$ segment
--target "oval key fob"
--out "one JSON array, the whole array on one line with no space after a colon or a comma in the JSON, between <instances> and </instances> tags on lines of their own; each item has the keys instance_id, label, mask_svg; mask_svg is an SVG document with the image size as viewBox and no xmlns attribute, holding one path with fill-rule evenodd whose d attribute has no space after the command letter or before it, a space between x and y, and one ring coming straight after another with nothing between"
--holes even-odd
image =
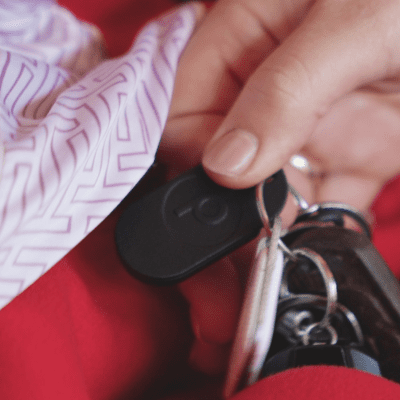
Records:
<instances>
[{"instance_id":1,"label":"oval key fob","mask_svg":"<svg viewBox=\"0 0 400 400\"><path fill-rule=\"evenodd\" d=\"M257 210L255 188L240 190L227 189L216 184L207 176L202 167L198 166L180 176L136 202L128 206L117 223L115 236L118 251L128 270L143 280L160 284L173 284L186 278L256 237L263 225ZM284 174L281 169L264 183L265 208L271 220L280 213L285 203L288 191L288 185Z\"/></svg>"}]
</instances>

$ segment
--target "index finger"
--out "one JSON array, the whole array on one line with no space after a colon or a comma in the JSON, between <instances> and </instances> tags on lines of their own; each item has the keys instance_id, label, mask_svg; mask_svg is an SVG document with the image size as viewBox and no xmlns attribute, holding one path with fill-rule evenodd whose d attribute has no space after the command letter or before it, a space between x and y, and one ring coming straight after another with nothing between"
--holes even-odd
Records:
<instances>
[{"instance_id":1,"label":"index finger","mask_svg":"<svg viewBox=\"0 0 400 400\"><path fill-rule=\"evenodd\" d=\"M289 7L280 1L248 0L220 0L215 5L196 32L187 46L180 61L170 113L172 117L195 113L226 112L230 107L248 78L257 67L297 25L306 11L307 7L311 0L297 0Z\"/></svg>"},{"instance_id":2,"label":"index finger","mask_svg":"<svg viewBox=\"0 0 400 400\"><path fill-rule=\"evenodd\" d=\"M302 23L289 37L268 56L251 76L213 138L207 146L203 160L203 164L208 172L218 183L234 188L241 188L254 185L283 166L292 154L300 149L307 141L318 121L326 112L329 106L345 94L362 85L397 73L400 62L398 49L400 4L396 2L380 2L360 0L336 1L322 0L315 3Z\"/></svg>"}]
</instances>

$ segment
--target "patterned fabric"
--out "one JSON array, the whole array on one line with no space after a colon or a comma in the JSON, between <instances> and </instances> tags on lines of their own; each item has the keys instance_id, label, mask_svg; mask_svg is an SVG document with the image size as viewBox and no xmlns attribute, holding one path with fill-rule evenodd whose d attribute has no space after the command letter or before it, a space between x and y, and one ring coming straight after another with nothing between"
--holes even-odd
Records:
<instances>
[{"instance_id":1,"label":"patterned fabric","mask_svg":"<svg viewBox=\"0 0 400 400\"><path fill-rule=\"evenodd\" d=\"M50 1L34 2L13 0L0 2L0 132L4 148L3 165L0 182L0 308L5 305L42 275L99 224L119 203L140 179L152 163L167 116L178 58L193 29L194 17L192 6L186 6L148 25L142 30L130 51L124 56L117 59L102 61L101 35L94 28L77 20L68 12Z\"/></svg>"}]
</instances>

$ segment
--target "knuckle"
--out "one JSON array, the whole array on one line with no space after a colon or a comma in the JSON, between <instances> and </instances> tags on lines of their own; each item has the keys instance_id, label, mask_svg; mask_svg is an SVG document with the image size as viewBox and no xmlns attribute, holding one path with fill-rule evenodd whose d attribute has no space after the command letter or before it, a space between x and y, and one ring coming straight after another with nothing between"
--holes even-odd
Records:
<instances>
[{"instance_id":1,"label":"knuckle","mask_svg":"<svg viewBox=\"0 0 400 400\"><path fill-rule=\"evenodd\" d=\"M284 104L285 107L296 108L301 107L305 102L309 102L312 90L314 77L307 67L305 63L301 61L298 57L291 56L287 58L285 63L277 66L264 66L261 72L265 79L263 85L254 85L254 89L260 91L264 91L271 101L277 104Z\"/></svg>"}]
</instances>

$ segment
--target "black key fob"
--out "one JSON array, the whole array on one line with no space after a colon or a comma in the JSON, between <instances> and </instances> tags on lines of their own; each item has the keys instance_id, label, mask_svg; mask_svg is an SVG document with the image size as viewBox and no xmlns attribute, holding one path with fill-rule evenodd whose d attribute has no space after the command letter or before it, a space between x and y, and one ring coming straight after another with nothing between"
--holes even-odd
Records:
<instances>
[{"instance_id":1,"label":"black key fob","mask_svg":"<svg viewBox=\"0 0 400 400\"><path fill-rule=\"evenodd\" d=\"M143 280L159 284L173 284L190 276L256 237L262 227L262 222L257 211L255 188L240 190L227 189L216 184L207 176L202 167L198 166L175 179L136 202L128 206L121 216L117 224L115 237L118 251L128 270ZM271 220L280 213L285 203L288 191L288 185L284 174L281 169L264 183L265 208Z\"/></svg>"}]
</instances>

